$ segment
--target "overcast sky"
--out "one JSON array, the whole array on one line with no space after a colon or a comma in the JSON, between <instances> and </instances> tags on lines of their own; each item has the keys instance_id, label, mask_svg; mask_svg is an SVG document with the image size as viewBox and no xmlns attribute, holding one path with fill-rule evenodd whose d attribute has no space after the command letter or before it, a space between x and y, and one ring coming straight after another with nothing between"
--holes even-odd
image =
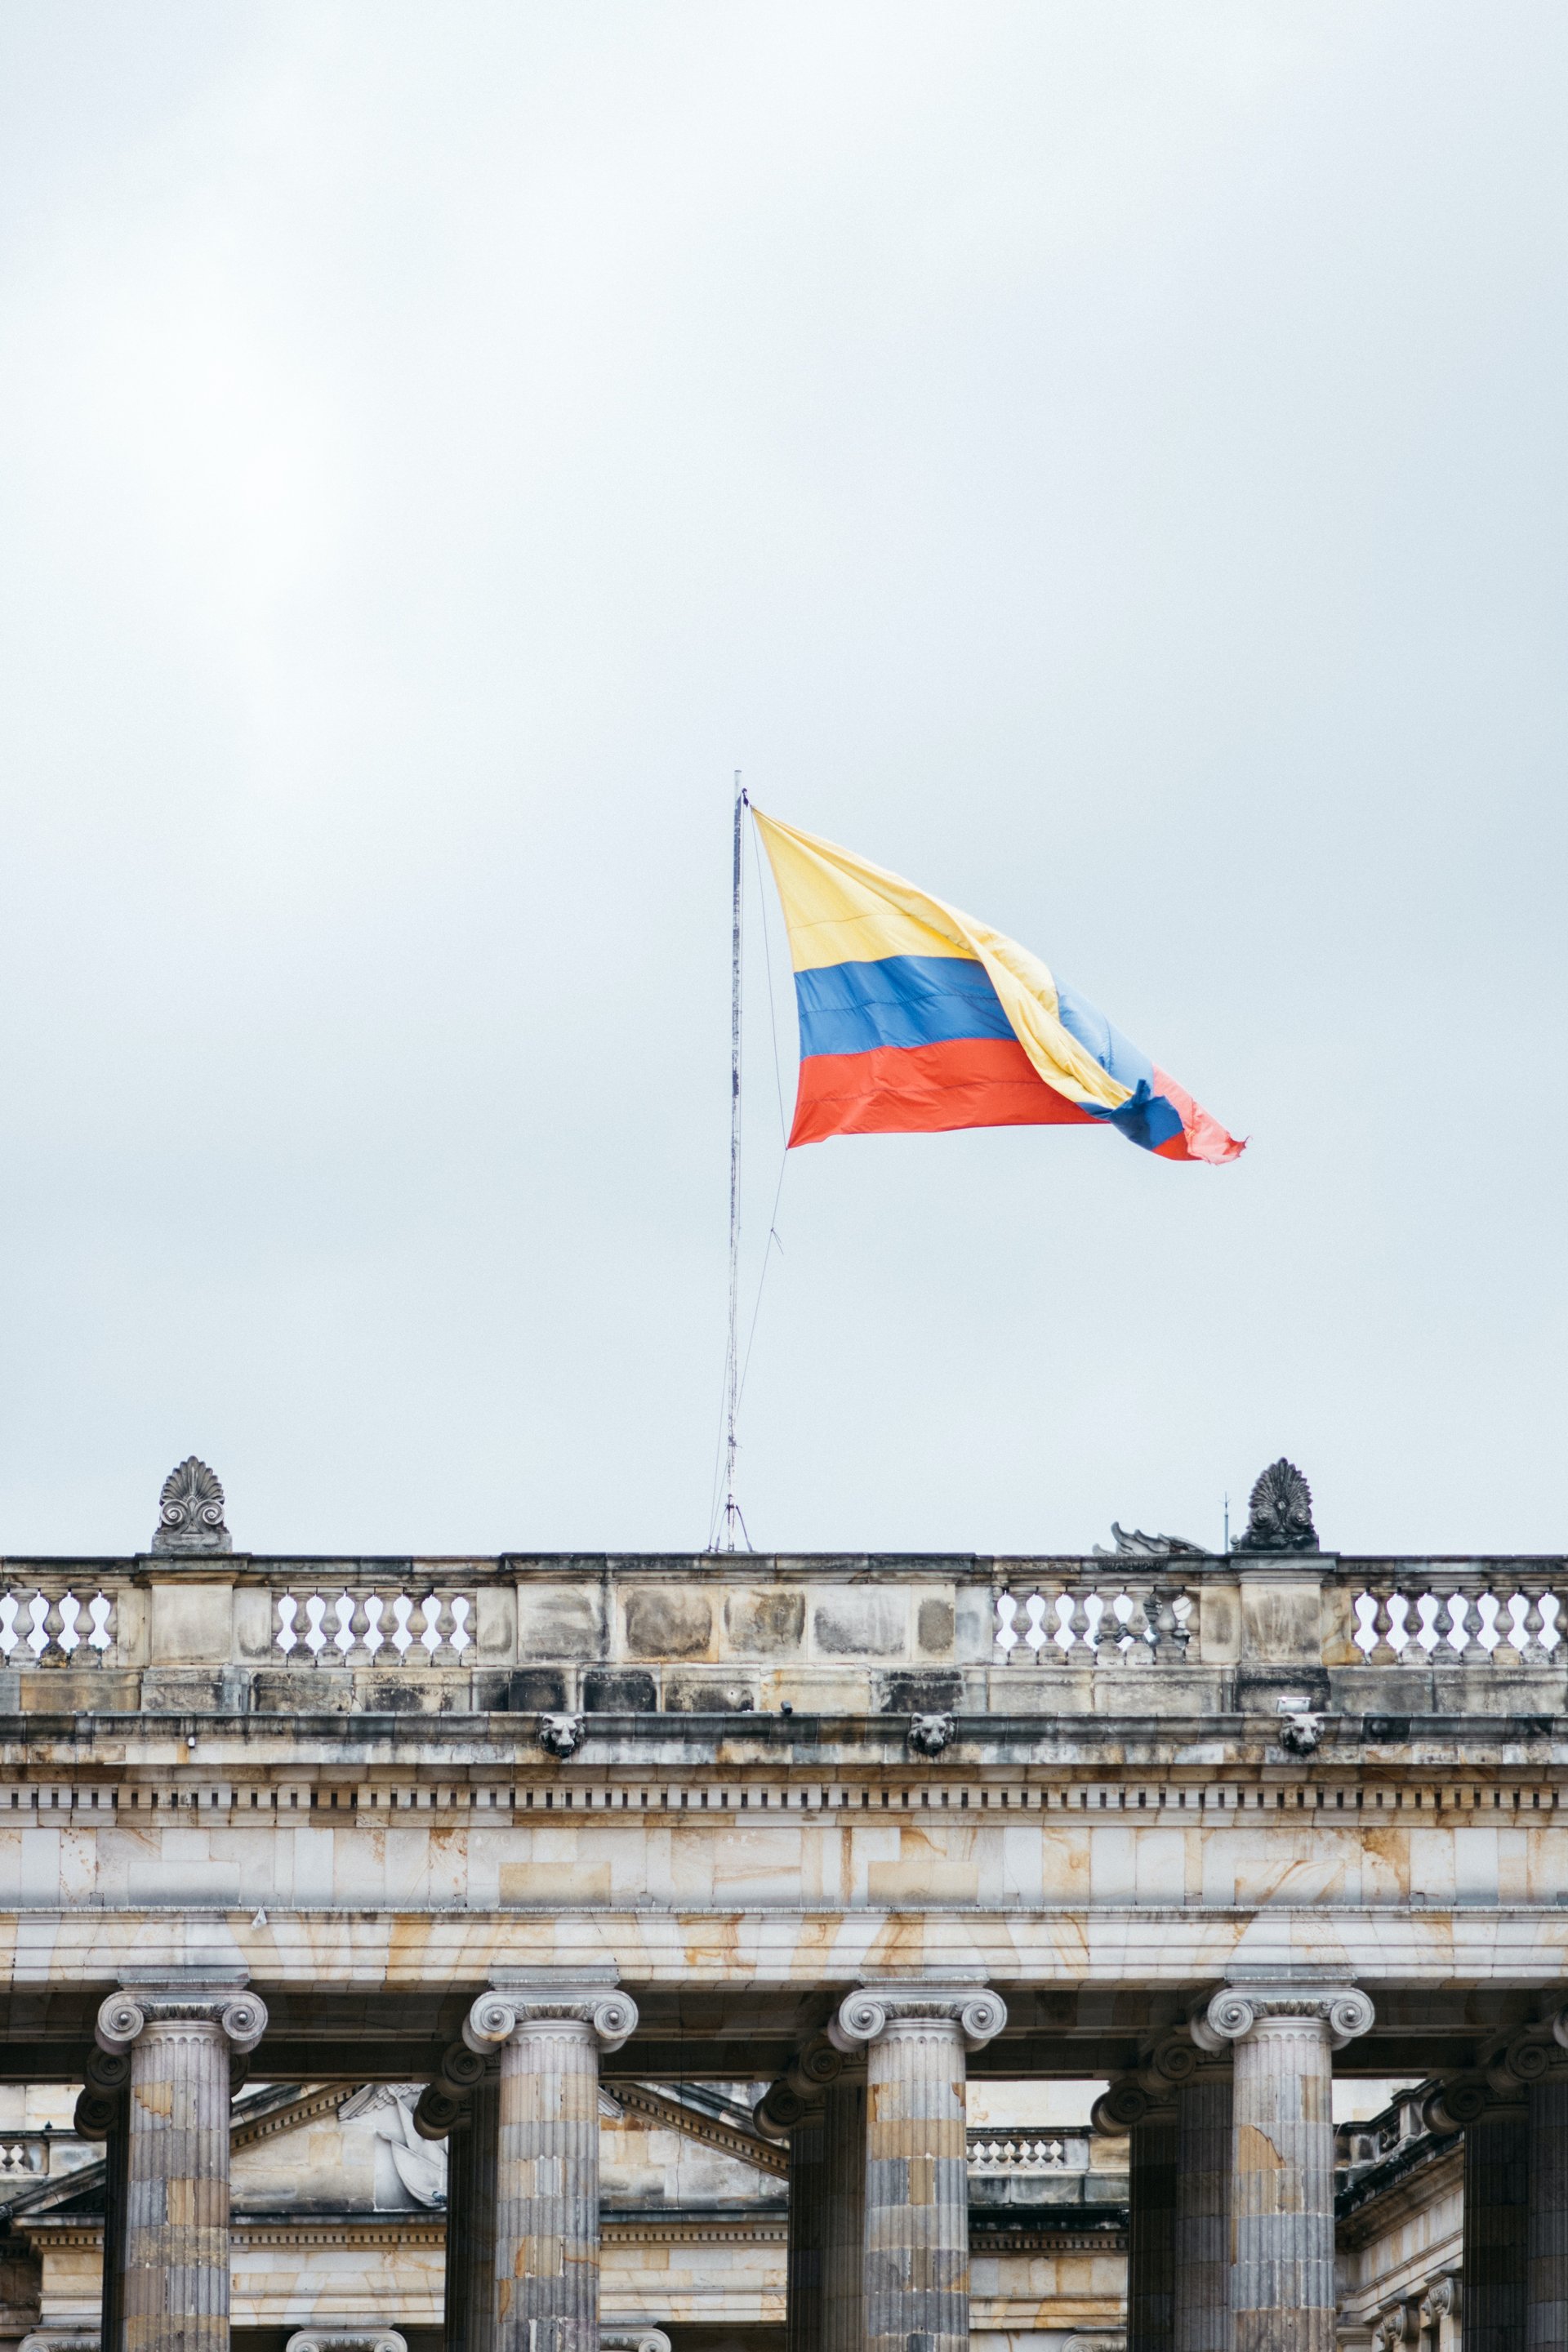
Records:
<instances>
[{"instance_id":1,"label":"overcast sky","mask_svg":"<svg viewBox=\"0 0 1568 2352\"><path fill-rule=\"evenodd\" d=\"M724 1335L731 772L773 813L840 841L1017 937L1252 1144L1226 1169L1163 1164L1109 1133L1042 1129L832 1141L790 1156L745 1400L742 1500L759 1549L1079 1549L1132 1522L1209 1541L1281 1450L1308 1472L1324 1543L1350 1549L1551 1549L1566 1543L1563 1331L1566 12L1543 5L963 0L772 5L10 0L0 18L0 1549L122 1552L148 1543L163 1473L191 1449L219 1470L237 1544L258 1549L694 1549L707 1538ZM755 888L747 1014L748 1318L782 1150ZM794 1018L781 963L780 1053L793 1089Z\"/></svg>"}]
</instances>

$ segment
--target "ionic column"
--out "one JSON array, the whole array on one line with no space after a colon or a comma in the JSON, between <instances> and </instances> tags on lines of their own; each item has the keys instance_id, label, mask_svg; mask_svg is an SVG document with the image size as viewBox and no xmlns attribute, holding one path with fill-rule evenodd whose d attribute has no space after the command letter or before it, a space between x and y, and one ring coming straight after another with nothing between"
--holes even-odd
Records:
<instances>
[{"instance_id":1,"label":"ionic column","mask_svg":"<svg viewBox=\"0 0 1568 2352\"><path fill-rule=\"evenodd\" d=\"M87 2060L87 2082L77 2101L73 2126L83 2140L104 2143L105 2179L100 2342L100 2352L123 2352L122 2309L126 2189L127 2092L131 2075L131 2059L125 2053L110 2053L95 2049Z\"/></svg>"},{"instance_id":2,"label":"ionic column","mask_svg":"<svg viewBox=\"0 0 1568 2352\"><path fill-rule=\"evenodd\" d=\"M1461 2129L1464 2135L1462 2344L1466 2352L1510 2352L1528 2344L1531 2119L1526 2089L1504 2068L1495 2070L1491 2082L1480 2074L1451 2080L1426 2104L1427 2127L1440 2133Z\"/></svg>"},{"instance_id":3,"label":"ionic column","mask_svg":"<svg viewBox=\"0 0 1568 2352\"><path fill-rule=\"evenodd\" d=\"M759 2127L770 2137L784 2140L789 2151L785 2316L785 2352L823 2352L825 2248L828 2219L826 2155L826 2115L822 2096L795 2089L787 2078L774 2084L754 2112Z\"/></svg>"},{"instance_id":4,"label":"ionic column","mask_svg":"<svg viewBox=\"0 0 1568 2352\"><path fill-rule=\"evenodd\" d=\"M822 2036L805 2047L787 2074L773 2084L753 2111L759 2129L789 2146L789 2248L786 2269L786 2352L864 2352L865 2084L861 2067Z\"/></svg>"},{"instance_id":5,"label":"ionic column","mask_svg":"<svg viewBox=\"0 0 1568 2352\"><path fill-rule=\"evenodd\" d=\"M495 2194L493 2352L597 2352L599 2260L599 2148L598 2073L600 2050L617 2050L636 2029L637 2008L625 1993L598 1988L510 1988L480 1996L464 2025L464 2042L479 2055L500 2051L499 2116Z\"/></svg>"},{"instance_id":6,"label":"ionic column","mask_svg":"<svg viewBox=\"0 0 1568 2352\"><path fill-rule=\"evenodd\" d=\"M1234 2092L1229 2070L1201 2069L1177 2093L1178 2129L1174 2225L1175 2294L1172 2352L1233 2352L1230 2303L1230 2214Z\"/></svg>"},{"instance_id":7,"label":"ionic column","mask_svg":"<svg viewBox=\"0 0 1568 2352\"><path fill-rule=\"evenodd\" d=\"M1188 2032L1177 2032L1158 2041L1142 2067L1116 2079L1095 2103L1090 2122L1099 2133L1128 2136L1131 2162L1127 2352L1229 2352L1229 2271L1228 2215L1230 2099L1228 2068L1216 2084L1223 2093L1223 2143L1208 2146L1205 2129L1215 2116L1214 2060L1205 2063ZM1215 2231L1208 2216L1217 2203L1221 2228ZM1195 2179L1183 2173L1196 2161L1202 2168ZM1191 2095L1201 2079L1203 2096L1194 2105Z\"/></svg>"},{"instance_id":8,"label":"ionic column","mask_svg":"<svg viewBox=\"0 0 1568 2352\"><path fill-rule=\"evenodd\" d=\"M934 1983L875 1985L847 1997L829 2032L846 2050L865 2046L868 2059L866 2192L865 2352L968 2352L969 2294L965 2052L984 2046L1005 2024L1005 2007L996 1993L973 1986Z\"/></svg>"},{"instance_id":9,"label":"ionic column","mask_svg":"<svg viewBox=\"0 0 1568 2352\"><path fill-rule=\"evenodd\" d=\"M1175 2295L1175 2253L1174 2234L1178 2141L1178 2112L1173 2099L1152 2107L1130 2130L1130 2213L1127 2352L1173 2352Z\"/></svg>"},{"instance_id":10,"label":"ionic column","mask_svg":"<svg viewBox=\"0 0 1568 2352\"><path fill-rule=\"evenodd\" d=\"M423 2092L412 2121L424 2139L447 2139L447 2152L443 2331L446 2352L492 2352L494 2336L496 2168L499 2123L499 2060L482 2058L460 2043L446 2052L440 2076Z\"/></svg>"},{"instance_id":11,"label":"ionic column","mask_svg":"<svg viewBox=\"0 0 1568 2352\"><path fill-rule=\"evenodd\" d=\"M253 2051L267 2027L266 2007L254 1993L229 1991L211 1994L139 1989L107 1999L99 2013L95 2036L102 2051L130 2053L125 2171L121 2326L124 2352L229 2352L229 2152L231 2057Z\"/></svg>"},{"instance_id":12,"label":"ionic column","mask_svg":"<svg viewBox=\"0 0 1568 2352\"><path fill-rule=\"evenodd\" d=\"M1527 2352L1562 2352L1568 2344L1568 2078L1553 2070L1531 2084L1529 2091L1529 2196L1527 2245L1528 2325L1525 2338Z\"/></svg>"},{"instance_id":13,"label":"ionic column","mask_svg":"<svg viewBox=\"0 0 1568 2352\"><path fill-rule=\"evenodd\" d=\"M823 2272L823 2352L866 2352L865 2270L866 2266L867 2084L863 2071L856 2067L830 2084L824 2093L824 2187L826 2210Z\"/></svg>"},{"instance_id":14,"label":"ionic column","mask_svg":"<svg viewBox=\"0 0 1568 2352\"><path fill-rule=\"evenodd\" d=\"M1335 2352L1332 2051L1367 2029L1374 2017L1372 2003L1359 1990L1272 1983L1232 1987L1212 1998L1204 2021L1215 2039L1234 2044L1231 2305L1235 2352Z\"/></svg>"}]
</instances>

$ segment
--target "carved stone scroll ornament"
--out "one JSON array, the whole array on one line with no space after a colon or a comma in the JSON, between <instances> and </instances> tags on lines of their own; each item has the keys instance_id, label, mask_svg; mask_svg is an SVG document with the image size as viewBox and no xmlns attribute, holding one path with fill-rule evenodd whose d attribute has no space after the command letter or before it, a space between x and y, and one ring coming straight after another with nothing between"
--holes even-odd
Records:
<instances>
[{"instance_id":1,"label":"carved stone scroll ornament","mask_svg":"<svg viewBox=\"0 0 1568 2352\"><path fill-rule=\"evenodd\" d=\"M463 2041L470 2051L484 2056L531 2027L561 2022L578 2022L589 2028L606 2054L619 2050L635 2032L639 2018L637 2004L628 1994L612 1989L510 1988L504 1992L489 1991L476 1999L462 2027Z\"/></svg>"},{"instance_id":2,"label":"carved stone scroll ornament","mask_svg":"<svg viewBox=\"0 0 1568 2352\"><path fill-rule=\"evenodd\" d=\"M96 2048L89 2053L85 2068L86 2083L75 2104L74 2126L80 2138L94 2142L105 2141L123 2116L125 2094L132 2069L129 2054L122 2051L110 2053Z\"/></svg>"},{"instance_id":3,"label":"carved stone scroll ornament","mask_svg":"<svg viewBox=\"0 0 1568 2352\"><path fill-rule=\"evenodd\" d=\"M650 2325L638 2327L600 2327L598 2340L602 2352L671 2352L671 2338L664 2329Z\"/></svg>"},{"instance_id":4,"label":"carved stone scroll ornament","mask_svg":"<svg viewBox=\"0 0 1568 2352\"><path fill-rule=\"evenodd\" d=\"M167 1477L161 1492L159 1521L150 1547L154 1554L168 1555L228 1553L232 1549L232 1538L225 1524L225 1496L220 1482L209 1466L192 1454L174 1469Z\"/></svg>"},{"instance_id":5,"label":"carved stone scroll ornament","mask_svg":"<svg viewBox=\"0 0 1568 2352\"><path fill-rule=\"evenodd\" d=\"M826 2031L835 2047L847 2052L875 2042L895 2023L945 2022L954 2024L968 2051L979 2050L1001 2032L1006 2021L1006 2007L1000 1996L986 1987L935 1984L875 1985L847 1995Z\"/></svg>"},{"instance_id":6,"label":"carved stone scroll ornament","mask_svg":"<svg viewBox=\"0 0 1568 2352\"><path fill-rule=\"evenodd\" d=\"M848 2056L824 2033L813 2036L797 2053L789 2068L763 2095L752 2108L754 2126L763 2137L774 2141L786 2142L794 2129L812 2111L820 2106L826 2087L842 2078L852 2065Z\"/></svg>"},{"instance_id":7,"label":"carved stone scroll ornament","mask_svg":"<svg viewBox=\"0 0 1568 2352\"><path fill-rule=\"evenodd\" d=\"M133 1993L112 1994L101 2004L95 2025L95 2039L100 2050L113 2054L131 2051L149 2024L209 2023L217 2025L237 2054L247 2055L257 2048L266 2032L268 2013L259 1996L248 1991L219 1994L212 1997L139 1989Z\"/></svg>"},{"instance_id":8,"label":"carved stone scroll ornament","mask_svg":"<svg viewBox=\"0 0 1568 2352\"><path fill-rule=\"evenodd\" d=\"M395 2328L368 2326L336 2328L310 2328L296 2331L288 2340L284 2352L407 2352L406 2337Z\"/></svg>"},{"instance_id":9,"label":"carved stone scroll ornament","mask_svg":"<svg viewBox=\"0 0 1568 2352\"><path fill-rule=\"evenodd\" d=\"M488 2068L495 2062L460 2042L448 2046L442 2055L438 2075L422 2090L412 2114L413 2129L422 2139L444 2140L457 2126L468 2120L469 2094L484 2078Z\"/></svg>"},{"instance_id":10,"label":"carved stone scroll ornament","mask_svg":"<svg viewBox=\"0 0 1568 2352\"><path fill-rule=\"evenodd\" d=\"M1282 1456L1260 1474L1250 1493L1248 1526L1235 1548L1242 1551L1316 1550L1320 1546L1313 1523L1311 1492L1306 1478L1290 1461Z\"/></svg>"},{"instance_id":11,"label":"carved stone scroll ornament","mask_svg":"<svg viewBox=\"0 0 1568 2352\"><path fill-rule=\"evenodd\" d=\"M1104 2137L1117 2137L1128 2132L1156 2109L1168 2106L1182 2085L1194 2079L1203 2063L1202 2054L1189 2033L1183 2032L1162 2036L1142 2065L1114 2079L1095 2102L1090 2114L1091 2129Z\"/></svg>"},{"instance_id":12,"label":"carved stone scroll ornament","mask_svg":"<svg viewBox=\"0 0 1568 2352\"><path fill-rule=\"evenodd\" d=\"M1363 1991L1352 1986L1321 1988L1279 1984L1234 1986L1216 1993L1193 2021L1193 2035L1199 2047L1214 2051L1244 2039L1260 2023L1271 2019L1318 2020L1326 2024L1333 2049L1342 2050L1370 2029L1375 2019L1374 2004Z\"/></svg>"}]
</instances>

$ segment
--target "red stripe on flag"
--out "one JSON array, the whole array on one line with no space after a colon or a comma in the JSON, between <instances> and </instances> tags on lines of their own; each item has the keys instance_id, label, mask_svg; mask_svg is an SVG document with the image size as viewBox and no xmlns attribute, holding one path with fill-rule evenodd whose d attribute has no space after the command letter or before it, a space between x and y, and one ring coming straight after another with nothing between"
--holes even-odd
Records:
<instances>
[{"instance_id":1,"label":"red stripe on flag","mask_svg":"<svg viewBox=\"0 0 1568 2352\"><path fill-rule=\"evenodd\" d=\"M971 1128L1016 1125L1100 1123L1043 1082L1016 1039L975 1038L907 1048L881 1047L853 1055L814 1056L802 1061L791 1146L850 1133L939 1131Z\"/></svg>"}]
</instances>

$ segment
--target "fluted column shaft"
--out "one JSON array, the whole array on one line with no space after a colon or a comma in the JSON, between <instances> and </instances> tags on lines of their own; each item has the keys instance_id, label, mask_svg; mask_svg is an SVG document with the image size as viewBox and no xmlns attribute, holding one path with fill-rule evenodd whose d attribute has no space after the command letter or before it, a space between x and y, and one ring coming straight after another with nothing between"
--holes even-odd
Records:
<instances>
[{"instance_id":1,"label":"fluted column shaft","mask_svg":"<svg viewBox=\"0 0 1568 2352\"><path fill-rule=\"evenodd\" d=\"M1236 2352L1334 2352L1333 2140L1331 2046L1326 2022L1316 2017L1273 2016L1262 2019L1236 2048L1233 2133L1232 2306Z\"/></svg>"},{"instance_id":2,"label":"fluted column shaft","mask_svg":"<svg viewBox=\"0 0 1568 2352\"><path fill-rule=\"evenodd\" d=\"M485 2076L468 2091L462 2116L447 2133L448 2160L445 2275L445 2352L492 2352L494 2339L496 2189L499 2119L499 2076Z\"/></svg>"},{"instance_id":3,"label":"fluted column shaft","mask_svg":"<svg viewBox=\"0 0 1568 2352\"><path fill-rule=\"evenodd\" d=\"M1178 2119L1174 2102L1151 2107L1130 2129L1130 2215L1127 2352L1173 2352L1175 2295L1175 2219Z\"/></svg>"},{"instance_id":4,"label":"fluted column shaft","mask_svg":"<svg viewBox=\"0 0 1568 2352\"><path fill-rule=\"evenodd\" d=\"M552 2019L523 2022L501 2051L494 2263L497 2342L501 2352L597 2352L598 2283L598 2052L590 2024L577 2020Z\"/></svg>"},{"instance_id":5,"label":"fluted column shaft","mask_svg":"<svg viewBox=\"0 0 1568 2352\"><path fill-rule=\"evenodd\" d=\"M1494 2106L1465 2125L1464 2169L1462 2338L1465 2352L1514 2352L1526 2342L1530 2131L1529 2112L1521 2097L1517 2106Z\"/></svg>"},{"instance_id":6,"label":"fluted column shaft","mask_svg":"<svg viewBox=\"0 0 1568 2352\"><path fill-rule=\"evenodd\" d=\"M1568 2078L1553 2074L1531 2084L1529 2093L1529 2201L1527 2251L1528 2307L1527 2352L1562 2352L1568 2344Z\"/></svg>"},{"instance_id":7,"label":"fluted column shaft","mask_svg":"<svg viewBox=\"0 0 1568 2352\"><path fill-rule=\"evenodd\" d=\"M828 2212L826 2111L822 2102L804 2105L789 2132L788 2237L786 2265L785 2352L823 2352L825 2255Z\"/></svg>"},{"instance_id":8,"label":"fluted column shaft","mask_svg":"<svg viewBox=\"0 0 1568 2352\"><path fill-rule=\"evenodd\" d=\"M842 2047L867 2047L865 2254L865 2352L967 2352L969 2331L968 2190L966 2137L966 2051L988 2041L1005 2021L1005 2008L995 1994L969 1986L873 1986L846 2000L830 2032Z\"/></svg>"},{"instance_id":9,"label":"fluted column shaft","mask_svg":"<svg viewBox=\"0 0 1568 2352\"><path fill-rule=\"evenodd\" d=\"M492 2260L494 2335L487 2352L598 2352L599 2224L599 2053L601 2046L619 2047L637 2024L637 2006L618 1991L514 1989L482 1996L470 2010L463 2038L472 2051L500 2053Z\"/></svg>"},{"instance_id":10,"label":"fluted column shaft","mask_svg":"<svg viewBox=\"0 0 1568 2352\"><path fill-rule=\"evenodd\" d=\"M1231 2209L1231 2308L1234 2352L1335 2352L1332 2049L1365 2032L1374 2019L1372 2002L1354 1987L1277 1980L1233 1987L1210 2000L1199 2044L1234 2047Z\"/></svg>"},{"instance_id":11,"label":"fluted column shaft","mask_svg":"<svg viewBox=\"0 0 1568 2352\"><path fill-rule=\"evenodd\" d=\"M100 2352L124 2352L124 2286L129 2149L129 2125L123 2111L110 2130L105 2145L105 2197L100 2298Z\"/></svg>"},{"instance_id":12,"label":"fluted column shaft","mask_svg":"<svg viewBox=\"0 0 1568 2352\"><path fill-rule=\"evenodd\" d=\"M865 2081L854 2080L831 2084L824 2097L824 2148L823 2352L865 2352L866 2330L864 2287L866 2236L865 2221L867 2123L867 2086Z\"/></svg>"},{"instance_id":13,"label":"fluted column shaft","mask_svg":"<svg viewBox=\"0 0 1568 2352\"><path fill-rule=\"evenodd\" d=\"M865 2295L868 2352L967 2352L969 2300L965 2062L956 2022L916 2018L891 2021L868 2052Z\"/></svg>"},{"instance_id":14,"label":"fluted column shaft","mask_svg":"<svg viewBox=\"0 0 1568 2352\"><path fill-rule=\"evenodd\" d=\"M123 2226L120 2319L124 2352L228 2352L230 2278L229 2155L231 2052L253 2049L266 2025L266 2009L249 1993L206 1999L138 1990L104 2002L96 2027L100 2046L112 2053L129 2049L131 2061L124 2158Z\"/></svg>"},{"instance_id":15,"label":"fluted column shaft","mask_svg":"<svg viewBox=\"0 0 1568 2352\"><path fill-rule=\"evenodd\" d=\"M1234 2091L1229 2074L1202 2074L1181 2087L1177 2095L1178 2126L1174 2224L1174 2303L1172 2352L1233 2352L1230 2306L1230 2209Z\"/></svg>"}]
</instances>

